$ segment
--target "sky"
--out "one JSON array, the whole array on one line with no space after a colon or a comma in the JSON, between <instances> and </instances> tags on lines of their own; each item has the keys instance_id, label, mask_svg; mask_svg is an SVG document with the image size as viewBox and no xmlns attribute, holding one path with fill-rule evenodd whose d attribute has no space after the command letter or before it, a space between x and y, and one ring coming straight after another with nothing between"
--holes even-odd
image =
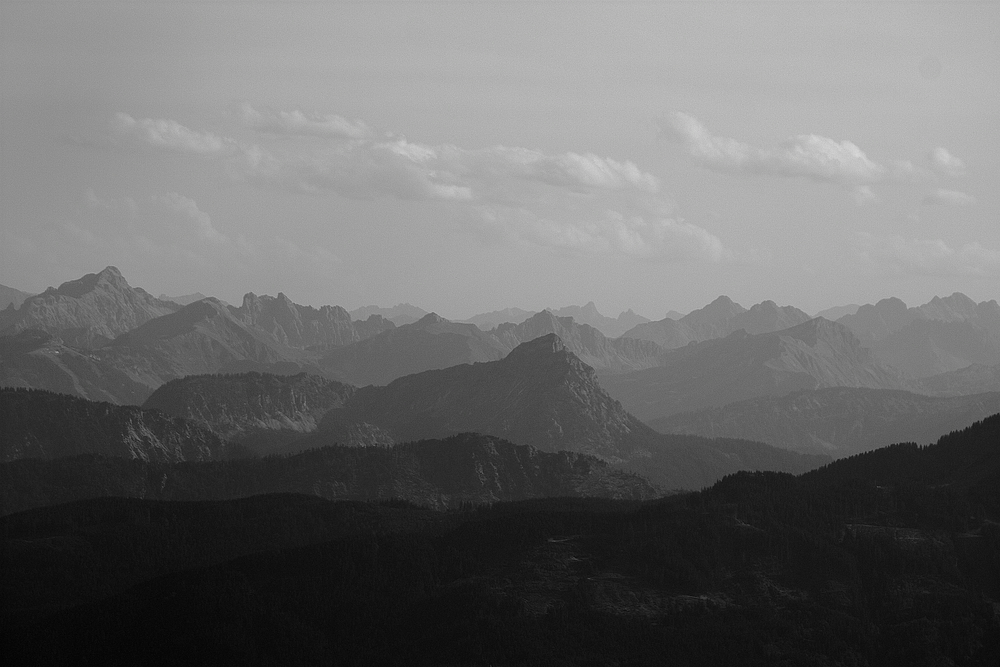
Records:
<instances>
[{"instance_id":1,"label":"sky","mask_svg":"<svg viewBox=\"0 0 1000 667\"><path fill-rule=\"evenodd\" d=\"M913 306L958 291L978 301L1000 298L1000 2L259 2L0 2L0 283L33 293L114 264L135 287L176 296L200 291L239 304L244 293L285 294L298 304L356 306L408 302L455 320L508 306L532 310L592 302L612 317L627 308L652 319L701 307L723 293L746 306L768 299L808 311L896 296Z\"/></svg>"}]
</instances>

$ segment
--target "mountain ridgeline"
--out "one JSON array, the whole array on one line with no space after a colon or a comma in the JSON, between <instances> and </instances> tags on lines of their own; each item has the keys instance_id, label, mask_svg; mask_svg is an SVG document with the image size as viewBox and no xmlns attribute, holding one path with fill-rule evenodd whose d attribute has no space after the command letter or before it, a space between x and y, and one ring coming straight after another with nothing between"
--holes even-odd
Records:
<instances>
[{"instance_id":1,"label":"mountain ridgeline","mask_svg":"<svg viewBox=\"0 0 1000 667\"><path fill-rule=\"evenodd\" d=\"M232 452L228 443L204 426L157 411L90 401L66 395L37 390L0 388L0 462L28 458L50 459L85 454L97 454L159 462L201 461L225 458Z\"/></svg>"}]
</instances>

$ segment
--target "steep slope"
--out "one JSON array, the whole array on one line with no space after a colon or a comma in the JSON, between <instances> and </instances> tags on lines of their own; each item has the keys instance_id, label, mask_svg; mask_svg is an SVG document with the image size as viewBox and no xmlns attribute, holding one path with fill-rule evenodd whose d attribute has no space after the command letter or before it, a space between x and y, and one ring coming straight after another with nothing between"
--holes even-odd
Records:
<instances>
[{"instance_id":1,"label":"steep slope","mask_svg":"<svg viewBox=\"0 0 1000 667\"><path fill-rule=\"evenodd\" d=\"M158 300L139 288L132 288L116 268L109 266L99 273L87 275L26 299L17 310L0 311L0 332L9 335L28 329L39 329L60 337L67 345L86 348L99 347L120 335L154 318L174 312L180 307L176 303Z\"/></svg>"},{"instance_id":2,"label":"steep slope","mask_svg":"<svg viewBox=\"0 0 1000 667\"><path fill-rule=\"evenodd\" d=\"M403 376L428 370L445 368L459 364L499 360L510 350L490 333L482 331L473 324L454 323L431 313L416 322L383 332L370 338L330 351L319 361L319 365L327 375L356 386L372 384L383 385Z\"/></svg>"},{"instance_id":3,"label":"steep slope","mask_svg":"<svg viewBox=\"0 0 1000 667\"><path fill-rule=\"evenodd\" d=\"M921 393L939 396L954 396L967 395L987 392L1000 391L1000 364L991 366L974 364L961 369L924 378L913 383Z\"/></svg>"},{"instance_id":4,"label":"steep slope","mask_svg":"<svg viewBox=\"0 0 1000 667\"><path fill-rule=\"evenodd\" d=\"M298 349L313 348L324 350L345 345L359 341L395 327L393 323L379 315L370 315L367 320L352 321L351 316L346 310L338 306L324 306L318 309L293 303L280 291L276 297L247 293L240 308L229 307L233 316L249 328L261 334L274 345Z\"/></svg>"},{"instance_id":5,"label":"steep slope","mask_svg":"<svg viewBox=\"0 0 1000 667\"><path fill-rule=\"evenodd\" d=\"M675 349L691 343L721 338L741 329L750 334L768 333L785 329L809 321L810 317L799 309L789 306L779 307L772 301L765 301L755 305L748 310L733 302L727 297L721 296L706 307L692 312L678 320L667 318L661 321L640 325L624 333L624 337L655 341L666 349Z\"/></svg>"},{"instance_id":6,"label":"steep slope","mask_svg":"<svg viewBox=\"0 0 1000 667\"><path fill-rule=\"evenodd\" d=\"M354 387L304 373L292 376L255 373L230 375L199 375L173 380L159 387L143 405L143 409L157 409L169 415L202 424L225 439L238 442L264 455L280 444L316 430L319 422L329 409L341 407L354 391Z\"/></svg>"},{"instance_id":7,"label":"steep slope","mask_svg":"<svg viewBox=\"0 0 1000 667\"><path fill-rule=\"evenodd\" d=\"M397 442L475 430L547 451L570 450L599 456L611 460L622 460L649 450L657 435L633 417L599 388L594 371L569 351L556 335L550 334L521 345L504 358L490 363L464 364L402 377L383 387L366 387L353 395L343 410L330 410L320 425L322 436L348 442L362 425L372 425Z\"/></svg>"},{"instance_id":8,"label":"steep slope","mask_svg":"<svg viewBox=\"0 0 1000 667\"><path fill-rule=\"evenodd\" d=\"M545 335L555 333L566 347L586 364L600 371L629 371L658 366L664 349L652 342L626 338L615 339L609 338L592 326L577 323L570 317L557 317L548 311L541 311L518 325L508 324L501 325L491 332L498 340L510 349Z\"/></svg>"},{"instance_id":9,"label":"steep slope","mask_svg":"<svg viewBox=\"0 0 1000 667\"><path fill-rule=\"evenodd\" d=\"M5 461L27 458L56 458L79 455L85 453L163 462L197 461L221 458L227 454L227 445L223 440L203 426L156 411L149 411L131 406L118 406L44 391L0 388L0 460Z\"/></svg>"},{"instance_id":10,"label":"steep slope","mask_svg":"<svg viewBox=\"0 0 1000 667\"><path fill-rule=\"evenodd\" d=\"M121 404L140 404L152 391L151 387L133 379L124 371L105 359L106 350L84 351L67 347L50 334L36 329L28 329L12 336L0 336L0 387L15 387L41 389L95 400Z\"/></svg>"},{"instance_id":11,"label":"steep slope","mask_svg":"<svg viewBox=\"0 0 1000 667\"><path fill-rule=\"evenodd\" d=\"M1000 392L952 398L930 397L903 391L860 388L836 387L794 393L779 397L762 397L734 403L725 406L678 414L649 422L658 432L749 439L804 453L823 453L839 458L900 442L932 443L945 434L965 427L990 415L1000 412Z\"/></svg>"},{"instance_id":12,"label":"steep slope","mask_svg":"<svg viewBox=\"0 0 1000 667\"><path fill-rule=\"evenodd\" d=\"M351 317L356 320L366 320L373 315L377 315L390 321L397 326L401 326L407 324L412 324L428 314L425 310L407 303L402 303L390 308L385 308L377 306L367 306L355 309L350 312Z\"/></svg>"},{"instance_id":13,"label":"steep slope","mask_svg":"<svg viewBox=\"0 0 1000 667\"><path fill-rule=\"evenodd\" d=\"M32 294L2 285L0 285L0 310L8 309L10 306L14 311L22 304L24 300L32 296Z\"/></svg>"},{"instance_id":14,"label":"steep slope","mask_svg":"<svg viewBox=\"0 0 1000 667\"><path fill-rule=\"evenodd\" d=\"M682 412L718 406L759 396L778 396L801 390L838 386L899 389L906 388L906 382L892 369L881 364L846 327L818 318L782 331L752 335L740 330L725 338L697 343L671 351L663 357L661 367L618 375L602 374L601 381L610 395L621 401L625 408L642 419L651 420Z\"/></svg>"}]
</instances>

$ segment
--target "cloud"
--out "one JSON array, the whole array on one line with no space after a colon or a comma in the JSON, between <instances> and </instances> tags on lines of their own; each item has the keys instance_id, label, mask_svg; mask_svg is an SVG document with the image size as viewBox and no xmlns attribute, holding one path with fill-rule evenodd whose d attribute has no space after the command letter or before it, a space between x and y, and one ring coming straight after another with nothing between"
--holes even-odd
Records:
<instances>
[{"instance_id":1,"label":"cloud","mask_svg":"<svg viewBox=\"0 0 1000 667\"><path fill-rule=\"evenodd\" d=\"M966 169L963 161L950 153L945 147L939 147L932 150L929 156L933 168L942 175L954 177L964 176Z\"/></svg>"},{"instance_id":2,"label":"cloud","mask_svg":"<svg viewBox=\"0 0 1000 667\"><path fill-rule=\"evenodd\" d=\"M662 135L683 146L687 153L703 166L725 172L801 177L848 186L868 185L883 180L887 172L886 168L869 159L859 147L848 141L838 141L814 134L793 136L770 148L760 148L729 138L712 135L702 123L692 116L681 112L672 112L661 119L660 128Z\"/></svg>"},{"instance_id":3,"label":"cloud","mask_svg":"<svg viewBox=\"0 0 1000 667\"><path fill-rule=\"evenodd\" d=\"M98 196L91 187L86 189L85 194L86 201L88 208L113 213L123 213L134 217L138 211L138 207L136 201L130 197L118 198L103 198Z\"/></svg>"},{"instance_id":4,"label":"cloud","mask_svg":"<svg viewBox=\"0 0 1000 667\"><path fill-rule=\"evenodd\" d=\"M973 196L959 191L944 189L937 189L924 197L922 201L924 205L970 206L975 204L978 200Z\"/></svg>"},{"instance_id":5,"label":"cloud","mask_svg":"<svg viewBox=\"0 0 1000 667\"><path fill-rule=\"evenodd\" d=\"M656 177L640 170L634 163L572 152L552 155L535 150L500 146L470 151L453 145L425 145L401 138L387 141L361 141L280 152L257 146L246 148L228 164L232 176L256 183L281 187L292 191L313 194L332 192L348 197L365 199L387 197L409 200L485 201L518 200L527 184L536 184L583 194L601 191L626 191L655 194L661 185Z\"/></svg>"},{"instance_id":6,"label":"cloud","mask_svg":"<svg viewBox=\"0 0 1000 667\"><path fill-rule=\"evenodd\" d=\"M200 210L194 200L174 192L165 195L152 197L152 201L156 204L175 214L174 218L179 218L184 225L195 234L195 238L199 241L205 241L216 244L233 246L234 242L215 228L208 214Z\"/></svg>"},{"instance_id":7,"label":"cloud","mask_svg":"<svg viewBox=\"0 0 1000 667\"><path fill-rule=\"evenodd\" d=\"M162 119L135 119L125 113L118 112L114 117L112 124L112 142L119 144L134 143L177 152L205 156L218 156L232 153L236 147L232 140L211 133L194 131L172 120Z\"/></svg>"},{"instance_id":8,"label":"cloud","mask_svg":"<svg viewBox=\"0 0 1000 667\"><path fill-rule=\"evenodd\" d=\"M284 111L266 108L257 109L248 104L243 104L240 108L238 116L243 125L260 132L282 135L293 135L355 139L366 138L372 134L371 129L362 121L350 121L338 115L307 113L300 110Z\"/></svg>"},{"instance_id":9,"label":"cloud","mask_svg":"<svg viewBox=\"0 0 1000 667\"><path fill-rule=\"evenodd\" d=\"M870 186L856 186L852 191L852 195L856 204L859 206L865 205L871 203L877 202L878 198L873 191Z\"/></svg>"},{"instance_id":10,"label":"cloud","mask_svg":"<svg viewBox=\"0 0 1000 667\"><path fill-rule=\"evenodd\" d=\"M862 259L874 265L891 269L898 273L950 277L967 277L1000 278L1000 251L987 248L975 241L954 249L941 239L930 240L908 239L899 236L879 237L866 233L857 233L855 240L855 248Z\"/></svg>"},{"instance_id":11,"label":"cloud","mask_svg":"<svg viewBox=\"0 0 1000 667\"><path fill-rule=\"evenodd\" d=\"M680 260L697 259L714 262L732 259L733 253L725 247L719 238L700 227L680 220L665 218L648 219L641 216L626 216L616 211L605 211L603 215L590 219L566 221L543 216L525 208L483 206L477 209L479 231L492 240L500 239L525 242L557 250L589 255L618 254L649 260Z\"/></svg>"}]
</instances>

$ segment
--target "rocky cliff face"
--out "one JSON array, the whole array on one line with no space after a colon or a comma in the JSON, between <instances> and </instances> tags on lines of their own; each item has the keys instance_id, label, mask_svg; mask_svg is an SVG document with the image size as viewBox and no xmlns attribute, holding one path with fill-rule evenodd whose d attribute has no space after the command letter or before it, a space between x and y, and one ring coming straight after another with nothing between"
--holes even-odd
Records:
<instances>
[{"instance_id":1,"label":"rocky cliff face","mask_svg":"<svg viewBox=\"0 0 1000 667\"><path fill-rule=\"evenodd\" d=\"M293 303L282 292L275 297L247 293L240 308L229 307L235 319L260 332L276 345L300 349L315 348L323 350L354 343L395 327L393 323L379 315L372 315L366 320L352 321L351 316L346 310L338 306L324 306L318 309Z\"/></svg>"},{"instance_id":2,"label":"rocky cliff face","mask_svg":"<svg viewBox=\"0 0 1000 667\"><path fill-rule=\"evenodd\" d=\"M180 305L158 299L138 288L132 288L117 269L109 266L99 273L91 274L28 298L15 310L7 310L0 313L0 331L6 334L14 334L27 329L38 329L57 335L66 345L89 348L102 346L116 337L153 319L177 311Z\"/></svg>"},{"instance_id":3,"label":"rocky cliff face","mask_svg":"<svg viewBox=\"0 0 1000 667\"><path fill-rule=\"evenodd\" d=\"M227 445L223 440L203 426L156 411L148 411L132 406L117 406L44 391L0 388L0 461L10 461L26 458L50 459L85 454L97 454L159 462L201 461L223 458L227 453Z\"/></svg>"},{"instance_id":4,"label":"rocky cliff face","mask_svg":"<svg viewBox=\"0 0 1000 667\"><path fill-rule=\"evenodd\" d=\"M608 460L622 460L648 450L656 434L629 414L600 388L593 369L582 362L552 333L519 346L503 359L487 363L467 364L402 377L383 387L368 387L357 392L342 410L330 410L320 425L324 436L332 441L350 441L351 428L376 427L379 434L389 434L396 442L469 431L475 431L534 446L543 451L567 450L595 455Z\"/></svg>"},{"instance_id":5,"label":"rocky cliff face","mask_svg":"<svg viewBox=\"0 0 1000 667\"><path fill-rule=\"evenodd\" d=\"M602 374L602 382L611 396L621 401L629 411L644 419L654 419L681 412L719 406L758 396L781 395L796 391L836 386L902 389L909 385L897 372L878 361L846 327L818 318L782 331L752 335L740 330L725 338L693 344L665 354L662 367L615 376Z\"/></svg>"},{"instance_id":6,"label":"rocky cliff face","mask_svg":"<svg viewBox=\"0 0 1000 667\"><path fill-rule=\"evenodd\" d=\"M143 409L157 409L169 415L186 419L204 425L225 439L262 445L263 441L287 440L316 430L319 422L328 410L341 407L354 392L354 387L305 373L289 376L255 373L190 376L168 382L156 390L143 405Z\"/></svg>"}]
</instances>

